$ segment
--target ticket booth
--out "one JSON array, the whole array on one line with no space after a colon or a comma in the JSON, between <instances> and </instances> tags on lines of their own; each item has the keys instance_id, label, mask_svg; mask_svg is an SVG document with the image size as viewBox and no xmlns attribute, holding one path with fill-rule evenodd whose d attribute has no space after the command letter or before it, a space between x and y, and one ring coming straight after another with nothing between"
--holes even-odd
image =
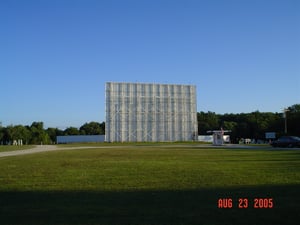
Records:
<instances>
[{"instance_id":1,"label":"ticket booth","mask_svg":"<svg viewBox=\"0 0 300 225\"><path fill-rule=\"evenodd\" d=\"M214 131L213 134L213 145L219 146L224 144L223 133L222 131Z\"/></svg>"},{"instance_id":2,"label":"ticket booth","mask_svg":"<svg viewBox=\"0 0 300 225\"><path fill-rule=\"evenodd\" d=\"M228 133L232 131L228 130L223 130L221 127L221 130L217 130L207 131L207 133L212 133L213 140L212 144L216 146L220 146L224 144L224 133L226 132Z\"/></svg>"}]
</instances>

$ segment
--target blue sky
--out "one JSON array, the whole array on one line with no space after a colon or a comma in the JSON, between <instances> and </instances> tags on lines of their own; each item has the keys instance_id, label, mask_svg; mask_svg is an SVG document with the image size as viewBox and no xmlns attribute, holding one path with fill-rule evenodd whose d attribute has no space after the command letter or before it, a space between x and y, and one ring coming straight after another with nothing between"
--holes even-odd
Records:
<instances>
[{"instance_id":1,"label":"blue sky","mask_svg":"<svg viewBox=\"0 0 300 225\"><path fill-rule=\"evenodd\" d=\"M197 85L197 111L212 111L220 114L250 112L258 110L262 112L279 112L285 107L300 103L300 1L296 0L184 0L180 1L172 0L114 0L110 1L86 0L1 0L0 5L0 92L1 96L0 117L1 125L18 124L29 125L34 121L43 121L46 127L57 127L63 129L70 126L78 127L89 121L105 122L105 83L109 81L185 84Z\"/></svg>"}]
</instances>

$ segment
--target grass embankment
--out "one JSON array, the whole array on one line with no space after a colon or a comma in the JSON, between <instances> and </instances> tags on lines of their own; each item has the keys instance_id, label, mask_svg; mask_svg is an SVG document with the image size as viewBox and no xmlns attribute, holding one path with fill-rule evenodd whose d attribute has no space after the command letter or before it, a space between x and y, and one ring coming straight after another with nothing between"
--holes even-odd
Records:
<instances>
[{"instance_id":1,"label":"grass embankment","mask_svg":"<svg viewBox=\"0 0 300 225\"><path fill-rule=\"evenodd\" d=\"M297 224L300 207L300 196L299 192L300 182L300 151L294 150L239 150L217 149L199 149L194 146L185 147L175 146L141 146L137 145L118 148L106 148L52 152L14 157L0 158L0 217L3 224L209 224ZM273 208L265 209L257 209L253 207L255 198L272 198L274 203ZM218 202L219 198L230 198L234 201L231 209L218 209ZM247 209L238 209L238 198L246 198L250 201Z\"/></svg>"},{"instance_id":2,"label":"grass embankment","mask_svg":"<svg viewBox=\"0 0 300 225\"><path fill-rule=\"evenodd\" d=\"M58 144L55 146L62 147L82 147L86 146L87 147L91 147L116 146L130 146L128 147L137 146L169 146L188 145L193 145L195 146L201 144L212 144L210 143L191 141L178 141L176 142L123 142L125 143L119 142L115 142L111 143L107 142L93 143L74 143L62 144Z\"/></svg>"}]
</instances>

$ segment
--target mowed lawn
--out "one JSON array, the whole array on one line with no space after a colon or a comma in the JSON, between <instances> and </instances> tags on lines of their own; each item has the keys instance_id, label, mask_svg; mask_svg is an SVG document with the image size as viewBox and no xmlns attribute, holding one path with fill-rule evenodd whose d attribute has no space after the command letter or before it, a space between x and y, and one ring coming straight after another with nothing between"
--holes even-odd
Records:
<instances>
[{"instance_id":1,"label":"mowed lawn","mask_svg":"<svg viewBox=\"0 0 300 225\"><path fill-rule=\"evenodd\" d=\"M222 224L298 224L300 220L300 150L292 149L277 150L269 149L222 149L212 148L206 149L190 144L185 146L177 144L153 145L107 145L94 149L85 149L47 152L27 155L0 158L0 224L109 224L176 224L205 224L209 225ZM222 203L226 206L226 200L231 199L233 205L227 205L230 208L220 208L219 199L227 199ZM248 205L244 208L239 208L240 199L247 199ZM264 204L270 199L273 204Z\"/></svg>"}]
</instances>

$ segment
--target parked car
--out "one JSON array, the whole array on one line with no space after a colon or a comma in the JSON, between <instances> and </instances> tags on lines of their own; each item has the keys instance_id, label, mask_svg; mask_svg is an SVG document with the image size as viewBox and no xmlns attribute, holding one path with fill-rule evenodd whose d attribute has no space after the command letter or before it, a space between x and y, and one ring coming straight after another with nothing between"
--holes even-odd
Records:
<instances>
[{"instance_id":1,"label":"parked car","mask_svg":"<svg viewBox=\"0 0 300 225\"><path fill-rule=\"evenodd\" d=\"M282 137L281 137L277 140L272 142L271 145L274 147L300 147L300 138L295 136L284 136Z\"/></svg>"}]
</instances>

